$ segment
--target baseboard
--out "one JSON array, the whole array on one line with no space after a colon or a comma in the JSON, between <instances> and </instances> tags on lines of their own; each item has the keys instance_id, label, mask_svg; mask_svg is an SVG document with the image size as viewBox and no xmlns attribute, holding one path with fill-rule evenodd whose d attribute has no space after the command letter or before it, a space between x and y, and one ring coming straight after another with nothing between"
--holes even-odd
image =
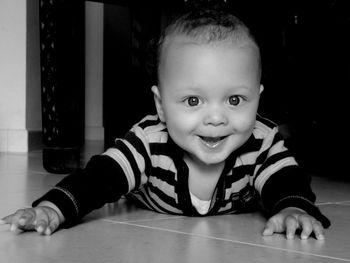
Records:
<instances>
[{"instance_id":1,"label":"baseboard","mask_svg":"<svg viewBox=\"0 0 350 263\"><path fill-rule=\"evenodd\" d=\"M27 152L28 150L28 131L24 129L12 129L8 130L0 130L0 151L3 152Z\"/></svg>"},{"instance_id":2,"label":"baseboard","mask_svg":"<svg viewBox=\"0 0 350 263\"><path fill-rule=\"evenodd\" d=\"M25 129L10 129L6 130L4 129L0 129L0 152L19 152L19 153L42 149L42 131L29 131Z\"/></svg>"},{"instance_id":3,"label":"baseboard","mask_svg":"<svg viewBox=\"0 0 350 263\"><path fill-rule=\"evenodd\" d=\"M42 150L43 148L43 144L42 131L29 131L28 134L28 150L31 151Z\"/></svg>"}]
</instances>

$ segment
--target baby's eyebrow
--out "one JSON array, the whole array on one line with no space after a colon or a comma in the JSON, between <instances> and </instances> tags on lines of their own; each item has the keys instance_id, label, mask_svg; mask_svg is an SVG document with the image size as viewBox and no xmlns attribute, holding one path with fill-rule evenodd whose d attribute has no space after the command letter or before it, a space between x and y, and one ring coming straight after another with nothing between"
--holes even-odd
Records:
<instances>
[{"instance_id":1,"label":"baby's eyebrow","mask_svg":"<svg viewBox=\"0 0 350 263\"><path fill-rule=\"evenodd\" d=\"M180 94L186 94L186 95L191 93L196 94L197 94L203 91L203 88L194 86L184 86L180 88L175 88L174 91Z\"/></svg>"},{"instance_id":2,"label":"baby's eyebrow","mask_svg":"<svg viewBox=\"0 0 350 263\"><path fill-rule=\"evenodd\" d=\"M187 88L186 89L190 91L199 91L203 90L203 88L199 86L189 85L185 87Z\"/></svg>"},{"instance_id":3,"label":"baby's eyebrow","mask_svg":"<svg viewBox=\"0 0 350 263\"><path fill-rule=\"evenodd\" d=\"M247 85L243 84L241 85L239 85L231 86L232 90L243 91L247 91L254 92L252 91L256 92L254 91L259 90L259 86L252 85L252 86Z\"/></svg>"},{"instance_id":4,"label":"baby's eyebrow","mask_svg":"<svg viewBox=\"0 0 350 263\"><path fill-rule=\"evenodd\" d=\"M230 87L233 89L249 89L251 88L247 85L243 84L238 84L240 85L231 85Z\"/></svg>"},{"instance_id":5,"label":"baby's eyebrow","mask_svg":"<svg viewBox=\"0 0 350 263\"><path fill-rule=\"evenodd\" d=\"M230 94L235 93L233 94L238 93L247 92L245 91L250 90L250 88L247 88L249 87L242 85L238 85L240 86L229 86L225 88L225 93Z\"/></svg>"}]
</instances>

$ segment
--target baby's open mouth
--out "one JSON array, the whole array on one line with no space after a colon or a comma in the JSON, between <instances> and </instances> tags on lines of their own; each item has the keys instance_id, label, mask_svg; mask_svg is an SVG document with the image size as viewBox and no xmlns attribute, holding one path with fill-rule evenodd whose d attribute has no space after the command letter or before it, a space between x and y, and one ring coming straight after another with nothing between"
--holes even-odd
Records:
<instances>
[{"instance_id":1,"label":"baby's open mouth","mask_svg":"<svg viewBox=\"0 0 350 263\"><path fill-rule=\"evenodd\" d=\"M228 136L207 137L209 136L199 136L206 146L210 148L215 148Z\"/></svg>"}]
</instances>

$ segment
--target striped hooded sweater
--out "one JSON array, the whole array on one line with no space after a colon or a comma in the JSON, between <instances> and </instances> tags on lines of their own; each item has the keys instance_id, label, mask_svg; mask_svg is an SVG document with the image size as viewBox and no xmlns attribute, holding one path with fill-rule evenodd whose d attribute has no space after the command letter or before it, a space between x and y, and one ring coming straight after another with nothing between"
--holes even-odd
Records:
<instances>
[{"instance_id":1,"label":"striped hooded sweater","mask_svg":"<svg viewBox=\"0 0 350 263\"><path fill-rule=\"evenodd\" d=\"M157 115L148 115L138 123L122 138L116 139L114 146L108 149L102 154L92 157L84 169L79 169L66 177L39 199L34 202L32 206L36 206L43 200L52 202L60 209L66 220L66 224L72 224L93 210L101 207L107 203L115 202L124 195L149 209L157 212L178 215L201 216L192 205L188 184L189 173L188 168L183 159L183 150L174 143L168 134L165 124L160 121ZM226 159L224 168L215 189L207 215L214 215L252 211L261 206L270 216L287 207L297 207L304 210L317 219L326 227L330 225L329 221L314 204L316 198L310 186L311 178L300 168L291 154L286 147L276 125L270 121L258 115L252 134L246 143L233 153Z\"/></svg>"}]
</instances>

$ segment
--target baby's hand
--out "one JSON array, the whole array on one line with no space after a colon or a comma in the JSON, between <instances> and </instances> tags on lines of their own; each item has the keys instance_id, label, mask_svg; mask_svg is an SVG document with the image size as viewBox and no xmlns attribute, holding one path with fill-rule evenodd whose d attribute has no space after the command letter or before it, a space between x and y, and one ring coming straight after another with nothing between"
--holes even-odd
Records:
<instances>
[{"instance_id":1,"label":"baby's hand","mask_svg":"<svg viewBox=\"0 0 350 263\"><path fill-rule=\"evenodd\" d=\"M262 235L273 235L273 233L280 233L285 232L287 239L293 239L295 235L296 230L298 229L302 230L300 235L301 239L306 239L313 233L318 240L324 240L324 229L321 223L311 216L302 210L297 208L290 207L282 210L277 214L271 217L267 222L264 230Z\"/></svg>"},{"instance_id":2,"label":"baby's hand","mask_svg":"<svg viewBox=\"0 0 350 263\"><path fill-rule=\"evenodd\" d=\"M19 209L13 214L7 216L0 220L0 224L10 224L10 230L16 233L20 233L24 231L29 231L34 230L43 235L50 235L57 229L60 224L60 219L59 215L53 208L45 206L37 206L39 207L31 208Z\"/></svg>"}]
</instances>

